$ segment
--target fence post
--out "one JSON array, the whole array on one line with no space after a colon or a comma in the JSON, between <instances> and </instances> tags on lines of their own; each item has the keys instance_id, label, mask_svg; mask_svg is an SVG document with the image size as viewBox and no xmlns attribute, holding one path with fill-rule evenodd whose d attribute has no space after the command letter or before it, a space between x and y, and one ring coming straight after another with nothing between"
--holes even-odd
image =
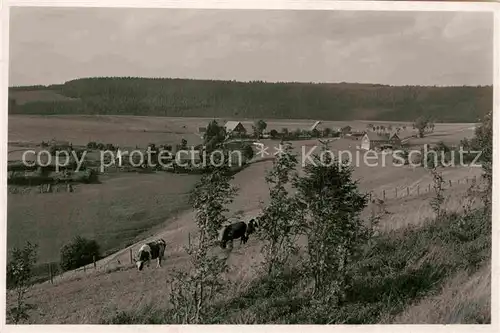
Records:
<instances>
[{"instance_id":1,"label":"fence post","mask_svg":"<svg viewBox=\"0 0 500 333\"><path fill-rule=\"evenodd\" d=\"M51 263L48 263L48 267L49 275L50 283L53 284L53 277Z\"/></svg>"},{"instance_id":2,"label":"fence post","mask_svg":"<svg viewBox=\"0 0 500 333\"><path fill-rule=\"evenodd\" d=\"M407 187L407 196L411 195L410 194L410 189L411 188Z\"/></svg>"},{"instance_id":3,"label":"fence post","mask_svg":"<svg viewBox=\"0 0 500 333\"><path fill-rule=\"evenodd\" d=\"M469 178L467 176L466 181L467 185L469 182Z\"/></svg>"},{"instance_id":4,"label":"fence post","mask_svg":"<svg viewBox=\"0 0 500 333\"><path fill-rule=\"evenodd\" d=\"M449 182L449 186L452 187L452 182L450 178Z\"/></svg>"},{"instance_id":5,"label":"fence post","mask_svg":"<svg viewBox=\"0 0 500 333\"><path fill-rule=\"evenodd\" d=\"M96 268L96 258L94 254L93 259L93 264L95 270Z\"/></svg>"},{"instance_id":6,"label":"fence post","mask_svg":"<svg viewBox=\"0 0 500 333\"><path fill-rule=\"evenodd\" d=\"M421 194L420 193L419 185L417 185L417 195Z\"/></svg>"},{"instance_id":7,"label":"fence post","mask_svg":"<svg viewBox=\"0 0 500 333\"><path fill-rule=\"evenodd\" d=\"M132 248L130 248L129 251L130 263L132 264L133 263Z\"/></svg>"},{"instance_id":8,"label":"fence post","mask_svg":"<svg viewBox=\"0 0 500 333\"><path fill-rule=\"evenodd\" d=\"M430 182L428 185L428 192L430 192L431 186Z\"/></svg>"},{"instance_id":9,"label":"fence post","mask_svg":"<svg viewBox=\"0 0 500 333\"><path fill-rule=\"evenodd\" d=\"M395 197L397 198L398 197L397 188L396 186L395 191Z\"/></svg>"},{"instance_id":10,"label":"fence post","mask_svg":"<svg viewBox=\"0 0 500 333\"><path fill-rule=\"evenodd\" d=\"M386 193L384 189L383 191L383 198L385 201L386 197Z\"/></svg>"}]
</instances>

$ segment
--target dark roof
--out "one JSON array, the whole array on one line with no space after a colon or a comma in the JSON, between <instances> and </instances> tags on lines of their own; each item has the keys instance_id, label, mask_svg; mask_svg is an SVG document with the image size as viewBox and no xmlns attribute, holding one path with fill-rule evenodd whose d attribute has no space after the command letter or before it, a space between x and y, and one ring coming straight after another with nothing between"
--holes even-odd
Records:
<instances>
[{"instance_id":1,"label":"dark roof","mask_svg":"<svg viewBox=\"0 0 500 333\"><path fill-rule=\"evenodd\" d=\"M246 130L241 122L237 121L228 121L224 126L227 132L231 132L237 129L237 127L241 127L242 130Z\"/></svg>"},{"instance_id":2,"label":"dark roof","mask_svg":"<svg viewBox=\"0 0 500 333\"><path fill-rule=\"evenodd\" d=\"M391 133L389 137L389 140L393 138L393 137L397 137L399 140L400 138L396 131L395 131Z\"/></svg>"},{"instance_id":3,"label":"dark roof","mask_svg":"<svg viewBox=\"0 0 500 333\"><path fill-rule=\"evenodd\" d=\"M382 136L374 132L367 132L366 134L371 141L388 141L388 137L384 136Z\"/></svg>"}]
</instances>

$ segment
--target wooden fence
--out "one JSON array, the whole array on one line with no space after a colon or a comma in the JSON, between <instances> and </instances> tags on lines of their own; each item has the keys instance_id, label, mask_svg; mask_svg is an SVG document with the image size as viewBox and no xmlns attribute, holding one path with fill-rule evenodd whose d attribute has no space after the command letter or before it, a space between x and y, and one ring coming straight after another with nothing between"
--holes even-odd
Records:
<instances>
[{"instance_id":1,"label":"wooden fence","mask_svg":"<svg viewBox=\"0 0 500 333\"><path fill-rule=\"evenodd\" d=\"M402 187L400 188L396 187L391 190L387 190L385 189L376 193L372 191L368 194L370 200L377 198L385 200L390 199L394 199L418 195L428 193L434 191L433 184L430 183L424 186L418 184L415 186ZM451 180L445 180L441 187L444 189L449 189L459 185L470 184L468 185L477 184L481 179L481 177L474 176L461 179ZM103 265L99 267L97 265L95 255L93 258L93 263L84 266L71 271L74 272L79 272L96 271L101 268L106 268L108 265ZM55 275L54 274L55 270L52 264L47 264L48 281L53 284ZM129 248L129 260L130 264L134 264L134 260L132 248ZM271 158L266 158L261 160L273 159ZM122 263L117 259L118 264Z\"/></svg>"},{"instance_id":2,"label":"wooden fence","mask_svg":"<svg viewBox=\"0 0 500 333\"><path fill-rule=\"evenodd\" d=\"M47 263L47 274L48 280L52 284L54 284L54 279L57 277L61 277L66 274L73 272L96 272L100 270L109 267L105 264L100 266L97 265L97 261L95 256L93 256L93 262L73 270L56 275L57 268L54 263ZM132 248L129 248L129 262L131 265L134 264L134 260ZM118 258L116 261L120 266L121 264Z\"/></svg>"},{"instance_id":3,"label":"wooden fence","mask_svg":"<svg viewBox=\"0 0 500 333\"><path fill-rule=\"evenodd\" d=\"M377 198L385 200L390 199L394 199L412 196L416 196L434 191L434 186L431 179L431 182L425 185L418 184L414 186L400 187L396 187L392 189L385 189L381 191L373 192L375 191L369 192L369 199L371 200ZM442 187L444 189L449 189L459 185L467 185L478 184L482 177L473 176L475 177L467 177L462 179L448 180L444 180Z\"/></svg>"}]
</instances>

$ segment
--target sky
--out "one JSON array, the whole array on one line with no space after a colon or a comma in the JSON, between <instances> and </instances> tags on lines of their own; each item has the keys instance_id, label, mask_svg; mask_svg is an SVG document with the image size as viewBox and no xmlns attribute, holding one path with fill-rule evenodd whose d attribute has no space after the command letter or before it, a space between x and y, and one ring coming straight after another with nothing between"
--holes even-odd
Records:
<instances>
[{"instance_id":1,"label":"sky","mask_svg":"<svg viewBox=\"0 0 500 333\"><path fill-rule=\"evenodd\" d=\"M493 81L493 15L489 13L455 12L315 11L251 10L140 9L134 8L81 8L13 7L10 14L10 47L9 86L63 83L77 78L99 76L126 76L232 80L243 81L258 80L274 82L350 82L401 85L491 85Z\"/></svg>"}]
</instances>

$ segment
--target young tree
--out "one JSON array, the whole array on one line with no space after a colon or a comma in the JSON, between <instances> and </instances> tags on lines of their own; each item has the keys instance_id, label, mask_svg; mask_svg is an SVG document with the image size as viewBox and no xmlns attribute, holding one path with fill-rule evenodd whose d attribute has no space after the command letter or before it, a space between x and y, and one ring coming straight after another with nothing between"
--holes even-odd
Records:
<instances>
[{"instance_id":1,"label":"young tree","mask_svg":"<svg viewBox=\"0 0 500 333\"><path fill-rule=\"evenodd\" d=\"M293 132L293 136L298 139L299 138L300 138L302 134L302 130L300 128L296 128Z\"/></svg>"},{"instance_id":2,"label":"young tree","mask_svg":"<svg viewBox=\"0 0 500 333\"><path fill-rule=\"evenodd\" d=\"M85 238L80 236L76 236L71 242L65 245L61 248L60 255L60 265L63 270L66 271L80 267L89 264L93 262L93 258L99 259L100 251L99 246L95 240L89 240Z\"/></svg>"},{"instance_id":3,"label":"young tree","mask_svg":"<svg viewBox=\"0 0 500 333\"><path fill-rule=\"evenodd\" d=\"M174 321L183 324L198 324L204 322L206 306L221 289L223 280L223 273L227 270L226 259L220 258L208 251L217 244L218 232L227 221L224 214L228 211L226 207L232 201L237 189L230 184L231 177L227 165L220 167L212 167L209 174L204 175L194 190L191 197L193 206L196 211L196 222L198 229L198 235L190 240L186 250L190 258L191 268L188 272L175 271L171 280L171 289L170 300L175 309Z\"/></svg>"},{"instance_id":4,"label":"young tree","mask_svg":"<svg viewBox=\"0 0 500 333\"><path fill-rule=\"evenodd\" d=\"M487 187L484 194L485 208L491 210L492 182L492 135L493 116L491 111L485 115L480 124L475 130L475 136L472 141L474 148L482 152L479 160L481 163L483 171L483 178L485 179Z\"/></svg>"},{"instance_id":5,"label":"young tree","mask_svg":"<svg viewBox=\"0 0 500 333\"><path fill-rule=\"evenodd\" d=\"M181 149L187 149L187 140L183 138L181 140Z\"/></svg>"},{"instance_id":6,"label":"young tree","mask_svg":"<svg viewBox=\"0 0 500 333\"><path fill-rule=\"evenodd\" d=\"M370 238L371 230L363 225L360 214L367 204L367 195L360 194L357 186L357 182L352 179L352 168L345 162L336 160L331 154L327 153L329 147L325 146L322 153L314 155L311 162L304 167L304 176L297 179L294 183L298 191L298 199L308 207L308 214L305 220L304 226L307 237L307 247L308 255L307 270L314 281L313 297L318 298L327 297L327 301L333 301L338 304L344 300L346 288L350 285L351 277L347 269L349 263L354 259L362 244Z\"/></svg>"},{"instance_id":7,"label":"young tree","mask_svg":"<svg viewBox=\"0 0 500 333\"><path fill-rule=\"evenodd\" d=\"M260 138L267 127L267 123L263 120L259 120L255 122L253 126L254 132L254 133L256 136L256 138Z\"/></svg>"},{"instance_id":8,"label":"young tree","mask_svg":"<svg viewBox=\"0 0 500 333\"><path fill-rule=\"evenodd\" d=\"M29 319L29 311L33 309L33 305L26 303L26 295L33 283L33 270L37 260L38 245L27 242L23 249L15 248L11 251L11 258L7 265L7 288L15 290L16 300L15 305L7 310L7 316L12 322L16 324Z\"/></svg>"},{"instance_id":9,"label":"young tree","mask_svg":"<svg viewBox=\"0 0 500 333\"><path fill-rule=\"evenodd\" d=\"M295 198L290 196L285 186L290 183L291 178L291 174L295 169L298 163L296 155L292 153L290 144L286 144L282 152L273 163L273 167L268 173L266 177L266 181L270 188L270 203L264 208L259 220L259 237L263 242L262 252L264 256L264 264L265 271L268 276L278 277L286 269L291 255L297 252L296 242L300 228L301 212L299 204Z\"/></svg>"},{"instance_id":10,"label":"young tree","mask_svg":"<svg viewBox=\"0 0 500 333\"><path fill-rule=\"evenodd\" d=\"M327 128L324 128L322 135L323 133L323 137L330 137L332 135L332 131L331 128L325 127Z\"/></svg>"},{"instance_id":11,"label":"young tree","mask_svg":"<svg viewBox=\"0 0 500 333\"><path fill-rule=\"evenodd\" d=\"M212 151L223 143L226 137L226 131L224 126L218 124L217 120L212 120L209 124L204 135L203 140L208 152Z\"/></svg>"},{"instance_id":12,"label":"young tree","mask_svg":"<svg viewBox=\"0 0 500 333\"><path fill-rule=\"evenodd\" d=\"M430 170L433 180L434 197L431 200L430 204L437 218L441 218L445 213L445 209L444 211L443 205L445 198L443 194L443 190L444 180L442 176L442 173L438 172L435 167Z\"/></svg>"},{"instance_id":13,"label":"young tree","mask_svg":"<svg viewBox=\"0 0 500 333\"><path fill-rule=\"evenodd\" d=\"M244 143L241 148L242 154L246 159L247 160L251 160L254 156L254 151L252 147L253 146L247 143Z\"/></svg>"},{"instance_id":14,"label":"young tree","mask_svg":"<svg viewBox=\"0 0 500 333\"><path fill-rule=\"evenodd\" d=\"M425 131L428 125L430 120L428 117L422 116L418 118L417 118L413 124L413 128L418 130L419 137L422 138L424 137Z\"/></svg>"},{"instance_id":15,"label":"young tree","mask_svg":"<svg viewBox=\"0 0 500 333\"><path fill-rule=\"evenodd\" d=\"M341 128L341 130L342 134L346 134L351 132L352 128L352 127L348 125L346 126Z\"/></svg>"}]
</instances>

